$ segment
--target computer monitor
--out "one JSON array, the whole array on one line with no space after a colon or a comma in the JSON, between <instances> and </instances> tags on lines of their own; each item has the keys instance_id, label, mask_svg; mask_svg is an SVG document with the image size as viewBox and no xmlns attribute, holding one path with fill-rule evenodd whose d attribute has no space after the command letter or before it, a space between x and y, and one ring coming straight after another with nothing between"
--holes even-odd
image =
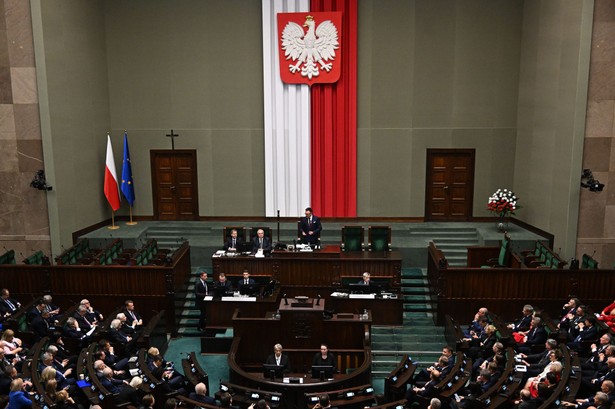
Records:
<instances>
[{"instance_id":1,"label":"computer monitor","mask_svg":"<svg viewBox=\"0 0 615 409\"><path fill-rule=\"evenodd\" d=\"M273 364L263 364L263 373L264 377L268 379L279 378L283 378L283 368L284 367Z\"/></svg>"},{"instance_id":2,"label":"computer monitor","mask_svg":"<svg viewBox=\"0 0 615 409\"><path fill-rule=\"evenodd\" d=\"M254 284L240 284L239 287L240 294L250 296L255 296L260 294L261 285L256 283Z\"/></svg>"},{"instance_id":3,"label":"computer monitor","mask_svg":"<svg viewBox=\"0 0 615 409\"><path fill-rule=\"evenodd\" d=\"M226 287L217 285L214 285L213 288L213 297L216 298L220 298L226 295L227 295L227 291ZM232 291L228 291L228 293L229 295L233 295Z\"/></svg>"},{"instance_id":4,"label":"computer monitor","mask_svg":"<svg viewBox=\"0 0 615 409\"><path fill-rule=\"evenodd\" d=\"M348 288L352 294L370 294L374 292L371 285L367 285L355 283L350 283L352 284L348 284Z\"/></svg>"},{"instance_id":5,"label":"computer monitor","mask_svg":"<svg viewBox=\"0 0 615 409\"><path fill-rule=\"evenodd\" d=\"M324 378L332 378L333 376L333 366L331 365L313 365L311 370L312 374L312 378L319 378L324 381Z\"/></svg>"}]
</instances>

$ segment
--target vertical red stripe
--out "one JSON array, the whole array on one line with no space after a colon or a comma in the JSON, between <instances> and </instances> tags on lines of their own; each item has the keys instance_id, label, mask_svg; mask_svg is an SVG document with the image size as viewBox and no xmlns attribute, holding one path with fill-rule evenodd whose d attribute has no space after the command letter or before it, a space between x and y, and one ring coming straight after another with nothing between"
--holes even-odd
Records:
<instances>
[{"instance_id":1,"label":"vertical red stripe","mask_svg":"<svg viewBox=\"0 0 615 409\"><path fill-rule=\"evenodd\" d=\"M342 11L342 70L339 82L332 84L319 84L312 86L311 95L312 125L312 155L311 188L312 206L317 213L326 217L356 217L357 173L357 126L356 122L357 72L357 21L358 9L356 0L311 0L311 11Z\"/></svg>"}]
</instances>

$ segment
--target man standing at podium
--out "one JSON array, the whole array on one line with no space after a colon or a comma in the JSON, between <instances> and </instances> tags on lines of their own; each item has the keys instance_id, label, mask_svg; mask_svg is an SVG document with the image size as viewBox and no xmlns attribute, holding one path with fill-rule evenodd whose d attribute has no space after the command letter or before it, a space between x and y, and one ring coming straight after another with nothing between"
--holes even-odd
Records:
<instances>
[{"instance_id":1,"label":"man standing at podium","mask_svg":"<svg viewBox=\"0 0 615 409\"><path fill-rule=\"evenodd\" d=\"M282 368L283 372L289 372L289 360L288 355L283 353L282 344L274 344L274 353L268 356L267 360L266 360L265 364L272 365L276 365Z\"/></svg>"},{"instance_id":2,"label":"man standing at podium","mask_svg":"<svg viewBox=\"0 0 615 409\"><path fill-rule=\"evenodd\" d=\"M321 344L320 348L320 352L318 352L314 355L312 365L315 366L332 366L333 370L333 374L337 372L336 360L334 354L328 351L328 346L325 344Z\"/></svg>"},{"instance_id":3,"label":"man standing at podium","mask_svg":"<svg viewBox=\"0 0 615 409\"><path fill-rule=\"evenodd\" d=\"M321 223L319 218L314 215L311 207L307 207L305 210L305 217L301 218L300 222L301 236L302 234L301 240L303 244L317 245L318 239L320 233L322 229Z\"/></svg>"}]
</instances>

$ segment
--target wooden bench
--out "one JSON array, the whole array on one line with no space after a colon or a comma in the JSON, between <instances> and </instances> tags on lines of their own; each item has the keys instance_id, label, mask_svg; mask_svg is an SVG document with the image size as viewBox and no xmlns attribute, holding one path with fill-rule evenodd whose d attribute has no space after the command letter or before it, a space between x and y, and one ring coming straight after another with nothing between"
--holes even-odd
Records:
<instances>
[{"instance_id":1,"label":"wooden bench","mask_svg":"<svg viewBox=\"0 0 615 409\"><path fill-rule=\"evenodd\" d=\"M409 381L413 378L417 366L407 354L403 354L402 358L395 368L394 368L384 380L384 393L387 400L394 401L404 398Z\"/></svg>"}]
</instances>

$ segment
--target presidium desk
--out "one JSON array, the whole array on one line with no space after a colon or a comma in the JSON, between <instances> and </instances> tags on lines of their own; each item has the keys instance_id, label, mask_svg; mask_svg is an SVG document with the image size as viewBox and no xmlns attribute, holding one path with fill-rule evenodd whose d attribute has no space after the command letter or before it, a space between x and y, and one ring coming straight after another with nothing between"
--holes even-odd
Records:
<instances>
[{"instance_id":1,"label":"presidium desk","mask_svg":"<svg viewBox=\"0 0 615 409\"><path fill-rule=\"evenodd\" d=\"M213 278L216 282L219 274L224 273L234 285L246 268L255 279L269 277L278 281L280 285L279 297L286 294L289 299L298 296L306 296L315 298L320 294L327 302L327 308L342 313L358 313L366 309L372 310L374 325L401 325L403 320L403 299L400 293L402 256L398 251L380 252L341 252L339 245L326 245L320 251L303 252L273 251L270 257L259 258L245 255L227 256L212 255ZM364 272L369 272L374 282L387 283L391 293L397 295L397 299L355 299L330 297L331 293L340 289L347 283L356 283ZM223 301L213 301L208 304L208 325L230 327L234 307L240 307L245 304L231 306ZM268 306L262 306L270 311L272 300L267 300ZM248 308L255 308L262 312L255 304ZM259 298L256 303L267 302Z\"/></svg>"}]
</instances>

